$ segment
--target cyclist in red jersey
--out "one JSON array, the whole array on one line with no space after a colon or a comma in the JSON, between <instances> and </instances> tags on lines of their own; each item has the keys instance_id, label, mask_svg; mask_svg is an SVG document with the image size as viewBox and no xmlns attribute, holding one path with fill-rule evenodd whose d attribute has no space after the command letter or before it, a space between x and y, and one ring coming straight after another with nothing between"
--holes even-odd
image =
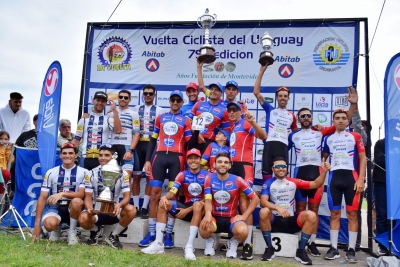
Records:
<instances>
[{"instance_id":1,"label":"cyclist in red jersey","mask_svg":"<svg viewBox=\"0 0 400 267\"><path fill-rule=\"evenodd\" d=\"M228 104L227 109L230 119L234 124L231 135L230 142L230 154L232 162L232 167L230 172L241 177L252 186L254 182L254 168L253 151L254 137L263 140L267 138L267 133L255 122L253 114L248 111L244 114L245 119L242 119L241 105L236 102ZM248 225L248 236L244 243L241 259L252 259L252 246L251 241L253 225L253 218L251 214L246 221ZM244 194L240 194L240 207L242 214L246 211L249 205L249 200Z\"/></svg>"},{"instance_id":2,"label":"cyclist in red jersey","mask_svg":"<svg viewBox=\"0 0 400 267\"><path fill-rule=\"evenodd\" d=\"M205 215L200 225L200 234L206 241L206 246L204 254L211 256L215 254L214 247L215 240L212 233L231 232L234 237L230 239L227 252L225 257L232 258L236 258L237 254L237 247L239 242L243 242L248 237L248 228L245 222L255 209L259 202L259 198L253 191L248 183L240 177L232 174L228 172L232 165L229 154L225 153L219 153L216 157L215 165L216 173L212 173L207 176L204 184L205 200ZM237 206L240 192L244 192L251 201L246 211L241 215L237 215Z\"/></svg>"}]
</instances>

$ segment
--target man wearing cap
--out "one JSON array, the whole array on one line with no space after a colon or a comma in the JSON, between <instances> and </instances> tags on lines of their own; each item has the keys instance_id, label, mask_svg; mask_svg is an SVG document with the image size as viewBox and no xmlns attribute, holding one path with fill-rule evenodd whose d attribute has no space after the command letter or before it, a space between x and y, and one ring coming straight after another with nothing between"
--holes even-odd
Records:
<instances>
[{"instance_id":1,"label":"man wearing cap","mask_svg":"<svg viewBox=\"0 0 400 267\"><path fill-rule=\"evenodd\" d=\"M29 112L21 107L22 105L22 101L23 97L20 93L16 92L12 92L10 95L10 99L8 103L5 107L0 109L0 129L8 132L10 136L10 142L15 144L16 139L23 132L31 130L31 125Z\"/></svg>"},{"instance_id":2,"label":"man wearing cap","mask_svg":"<svg viewBox=\"0 0 400 267\"><path fill-rule=\"evenodd\" d=\"M138 160L137 165L135 162L135 171L142 171L145 164L146 155L151 135L154 130L154 126L156 118L160 115L165 113L164 109L158 106L154 105L154 100L156 96L156 89L152 84L148 84L143 87L142 93L144 102L144 105L137 105L132 109L139 114L140 124L140 138L135 150ZM142 206L139 210L139 205L140 183L142 176L137 173L133 177L133 182L131 186L131 191L133 200L133 204L138 208L137 216L139 216L143 219L148 219L148 206L150 199L150 194L149 175L146 174L146 184L145 193Z\"/></svg>"},{"instance_id":3,"label":"man wearing cap","mask_svg":"<svg viewBox=\"0 0 400 267\"><path fill-rule=\"evenodd\" d=\"M266 66L261 66L255 84L253 92L261 106L262 106L266 113L266 123L265 128L268 134L268 138L264 140L263 159L262 164L263 182L271 178L272 178L272 160L276 157L283 157L288 163L288 138L291 131L293 132L297 130L297 127L295 115L287 110L286 108L289 98L290 90L286 87L281 86L276 91L275 95L278 107L275 108L267 102L260 92L262 78L269 64L264 65Z\"/></svg>"},{"instance_id":4,"label":"man wearing cap","mask_svg":"<svg viewBox=\"0 0 400 267\"><path fill-rule=\"evenodd\" d=\"M230 132L227 131L222 129L216 129L217 133L216 137L215 138L215 142L211 142L206 149L202 156L201 164L203 169L207 170L212 173L216 172L215 171L214 164L216 155L219 153L224 152L229 154L229 148Z\"/></svg>"},{"instance_id":5,"label":"man wearing cap","mask_svg":"<svg viewBox=\"0 0 400 267\"><path fill-rule=\"evenodd\" d=\"M88 118L81 118L78 123L76 133L73 142L76 147L79 147L79 142L83 137L82 148L82 153L80 165L89 170L91 170L98 166L99 149L102 144L108 142L110 134L110 130L117 134L121 133L121 122L114 101L108 99L108 97L106 93L102 91L97 91L94 96L92 101L93 105L93 109ZM113 122L109 122L109 117L103 113L108 100L113 116Z\"/></svg>"},{"instance_id":6,"label":"man wearing cap","mask_svg":"<svg viewBox=\"0 0 400 267\"><path fill-rule=\"evenodd\" d=\"M36 129L37 125L38 116L36 113L33 118L33 124L35 127L35 128L28 131L24 132L20 135L18 137L15 142L16 145L20 147L34 148L38 148L37 141L37 133Z\"/></svg>"},{"instance_id":7,"label":"man wearing cap","mask_svg":"<svg viewBox=\"0 0 400 267\"><path fill-rule=\"evenodd\" d=\"M190 113L193 107L198 100L199 92L198 87L195 82L190 82L190 83L186 85L186 94L189 100L188 104L183 105L181 108L181 112L186 116Z\"/></svg>"},{"instance_id":8,"label":"man wearing cap","mask_svg":"<svg viewBox=\"0 0 400 267\"><path fill-rule=\"evenodd\" d=\"M234 126L233 126L230 138L230 153L232 164L231 173L241 177L252 187L254 180L254 168L253 151L254 137L263 140L267 138L267 133L255 122L253 114L248 111L244 114L245 119L242 119L241 105L237 102L227 104L227 111L229 115L229 119L233 122ZM244 243L241 259L250 260L253 258L251 241L253 225L253 218L251 214L245 219L248 226L248 235ZM249 199L242 192L240 195L240 208L242 213L246 212L249 206Z\"/></svg>"},{"instance_id":9,"label":"man wearing cap","mask_svg":"<svg viewBox=\"0 0 400 267\"><path fill-rule=\"evenodd\" d=\"M163 234L162 232L166 225L166 212L172 217L191 222L190 227L189 239L185 247L185 258L191 260L196 260L193 247L193 242L198 232L198 228L200 224L202 216L202 212L204 207L204 182L208 172L200 168L201 155L198 149L192 148L186 154L187 164L189 165L189 169L179 173L176 177L174 184L170 191L160 199L157 212L156 235L156 240L148 247L141 251L147 254L159 254L164 253ZM185 203L183 204L175 200L175 197L181 187L183 190L185 198Z\"/></svg>"},{"instance_id":10,"label":"man wearing cap","mask_svg":"<svg viewBox=\"0 0 400 267\"><path fill-rule=\"evenodd\" d=\"M170 105L170 111L157 117L154 127L154 131L151 137L148 147L146 155L145 171L150 175L150 188L149 225L149 232L144 239L139 242L139 246L146 247L155 240L156 230L156 219L158 204L161 194L166 172L168 168L169 182L169 187L173 187L174 179L184 168L185 159L183 155L185 143L187 143L188 150L192 148L197 140L197 136L192 134L190 120L181 113L180 109L183 103L183 94L178 90L171 92L169 101ZM157 144L156 153L151 163L152 154ZM171 236L167 236L168 242L173 246L172 240ZM156 140L159 140L158 145Z\"/></svg>"}]
</instances>

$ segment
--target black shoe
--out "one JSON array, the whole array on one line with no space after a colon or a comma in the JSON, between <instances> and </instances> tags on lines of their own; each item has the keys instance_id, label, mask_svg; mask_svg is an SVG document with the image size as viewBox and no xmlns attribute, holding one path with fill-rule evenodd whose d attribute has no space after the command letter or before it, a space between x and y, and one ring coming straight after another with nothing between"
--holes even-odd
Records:
<instances>
[{"instance_id":1,"label":"black shoe","mask_svg":"<svg viewBox=\"0 0 400 267\"><path fill-rule=\"evenodd\" d=\"M228 250L227 245L224 244L220 246L220 250L223 251L227 252L226 251ZM237 251L239 251L243 250L244 246L243 247L243 243L239 243L237 249Z\"/></svg>"},{"instance_id":2,"label":"black shoe","mask_svg":"<svg viewBox=\"0 0 400 267\"><path fill-rule=\"evenodd\" d=\"M102 227L98 226L98 230L96 231L90 231L90 235L88 240L87 240L86 244L94 246L98 244L98 240L101 232L101 228Z\"/></svg>"},{"instance_id":3,"label":"black shoe","mask_svg":"<svg viewBox=\"0 0 400 267\"><path fill-rule=\"evenodd\" d=\"M296 252L295 260L299 261L300 262L305 265L312 265L312 261L309 258L307 252L303 249L297 249Z\"/></svg>"},{"instance_id":4,"label":"black shoe","mask_svg":"<svg viewBox=\"0 0 400 267\"><path fill-rule=\"evenodd\" d=\"M346 251L346 256L345 258L351 263L357 263L357 260L355 256L355 250L353 248L349 248L347 252Z\"/></svg>"},{"instance_id":5,"label":"black shoe","mask_svg":"<svg viewBox=\"0 0 400 267\"><path fill-rule=\"evenodd\" d=\"M355 251L357 252L361 250L362 246L361 247L360 243L356 243L355 247Z\"/></svg>"},{"instance_id":6,"label":"black shoe","mask_svg":"<svg viewBox=\"0 0 400 267\"><path fill-rule=\"evenodd\" d=\"M253 259L253 245L251 244L246 243L243 247L243 250L241 255L241 259L245 260L249 260Z\"/></svg>"},{"instance_id":7,"label":"black shoe","mask_svg":"<svg viewBox=\"0 0 400 267\"><path fill-rule=\"evenodd\" d=\"M324 259L333 260L341 257L340 256L340 255L337 249L336 249L331 246L329 250L327 252L324 257Z\"/></svg>"},{"instance_id":8,"label":"black shoe","mask_svg":"<svg viewBox=\"0 0 400 267\"><path fill-rule=\"evenodd\" d=\"M270 247L266 248L264 253L261 258L262 261L270 261L275 257L274 253L274 249L273 247Z\"/></svg>"},{"instance_id":9,"label":"black shoe","mask_svg":"<svg viewBox=\"0 0 400 267\"><path fill-rule=\"evenodd\" d=\"M117 249L122 249L123 247L119 240L119 235L112 235L112 234L111 232L109 236L106 240L106 241L112 248Z\"/></svg>"},{"instance_id":10,"label":"black shoe","mask_svg":"<svg viewBox=\"0 0 400 267\"><path fill-rule=\"evenodd\" d=\"M389 250L387 248L380 244L378 244L378 255L381 256L388 256L389 254Z\"/></svg>"},{"instance_id":11,"label":"black shoe","mask_svg":"<svg viewBox=\"0 0 400 267\"><path fill-rule=\"evenodd\" d=\"M137 218L141 217L141 211L137 206L136 208L136 212L137 210L135 218Z\"/></svg>"},{"instance_id":12,"label":"black shoe","mask_svg":"<svg viewBox=\"0 0 400 267\"><path fill-rule=\"evenodd\" d=\"M313 241L312 243L307 245L307 249L308 253L309 253L313 256L316 257L321 256L321 254L317 248L316 244Z\"/></svg>"},{"instance_id":13,"label":"black shoe","mask_svg":"<svg viewBox=\"0 0 400 267\"><path fill-rule=\"evenodd\" d=\"M147 219L149 218L148 211L147 209L143 208L140 210L141 217L140 215L141 220L142 219Z\"/></svg>"}]
</instances>

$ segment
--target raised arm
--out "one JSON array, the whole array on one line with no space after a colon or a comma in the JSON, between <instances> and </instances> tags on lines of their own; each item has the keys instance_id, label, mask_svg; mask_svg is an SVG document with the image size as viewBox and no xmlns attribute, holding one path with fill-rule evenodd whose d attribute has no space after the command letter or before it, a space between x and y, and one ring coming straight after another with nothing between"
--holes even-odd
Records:
<instances>
[{"instance_id":1,"label":"raised arm","mask_svg":"<svg viewBox=\"0 0 400 267\"><path fill-rule=\"evenodd\" d=\"M261 86L262 78L268 66L268 62L265 66L260 65L260 70L258 75L254 86L253 93L257 99L261 106L263 103L264 105L265 99L261 94L260 90Z\"/></svg>"},{"instance_id":2,"label":"raised arm","mask_svg":"<svg viewBox=\"0 0 400 267\"><path fill-rule=\"evenodd\" d=\"M198 81L199 87L202 91L208 98L209 94L209 91L205 86L202 74L202 69L204 62L199 62L199 60L197 60L197 69Z\"/></svg>"}]
</instances>

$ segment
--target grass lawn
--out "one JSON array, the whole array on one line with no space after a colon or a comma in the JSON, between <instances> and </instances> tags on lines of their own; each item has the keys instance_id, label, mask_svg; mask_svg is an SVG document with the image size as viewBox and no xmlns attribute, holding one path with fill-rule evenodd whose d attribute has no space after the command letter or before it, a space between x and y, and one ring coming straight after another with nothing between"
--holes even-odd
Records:
<instances>
[{"instance_id":1,"label":"grass lawn","mask_svg":"<svg viewBox=\"0 0 400 267\"><path fill-rule=\"evenodd\" d=\"M123 250L119 251L106 246L90 246L82 244L74 246L68 246L66 241L57 243L43 240L39 243L31 244L30 240L25 242L22 238L0 231L0 267L11 266L25 267L32 266L69 266L78 267L82 266L105 267L116 266L120 267L127 266L168 266L172 267L185 266L197 266L201 267L210 266L210 267L227 266L237 267L242 266L261 266L265 265L273 267L296 266L288 263L275 261L267 262L255 261L247 262L232 260L218 260L202 257L195 261L189 261L177 255L148 255L133 251Z\"/></svg>"}]
</instances>

